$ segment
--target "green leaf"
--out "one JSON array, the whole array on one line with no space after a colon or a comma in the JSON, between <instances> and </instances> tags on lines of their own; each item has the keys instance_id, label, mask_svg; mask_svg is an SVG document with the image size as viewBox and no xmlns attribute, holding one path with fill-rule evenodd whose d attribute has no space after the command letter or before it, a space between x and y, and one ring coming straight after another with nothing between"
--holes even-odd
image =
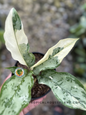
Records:
<instances>
[{"instance_id":1,"label":"green leaf","mask_svg":"<svg viewBox=\"0 0 86 115\"><path fill-rule=\"evenodd\" d=\"M80 19L80 23L82 27L86 29L86 17L84 16L83 15Z\"/></svg>"},{"instance_id":2,"label":"green leaf","mask_svg":"<svg viewBox=\"0 0 86 115\"><path fill-rule=\"evenodd\" d=\"M86 3L82 4L84 5L80 5L82 6L80 7L82 10L86 10Z\"/></svg>"},{"instance_id":3,"label":"green leaf","mask_svg":"<svg viewBox=\"0 0 86 115\"><path fill-rule=\"evenodd\" d=\"M23 25L21 22L19 17L17 13L14 8L12 8L9 14L8 15L8 16L5 23L5 31L4 36L6 48L10 51L13 58L14 59L18 61L22 64L28 66L25 60L24 59L23 54L22 56L22 52L19 47L20 44L26 44L27 47L28 41L28 40L24 32Z\"/></svg>"},{"instance_id":4,"label":"green leaf","mask_svg":"<svg viewBox=\"0 0 86 115\"><path fill-rule=\"evenodd\" d=\"M80 24L76 24L74 25L70 28L70 32L73 34L74 34L81 29L82 29L82 26Z\"/></svg>"},{"instance_id":5,"label":"green leaf","mask_svg":"<svg viewBox=\"0 0 86 115\"><path fill-rule=\"evenodd\" d=\"M31 70L28 74L28 72L26 69L25 72L24 76L20 78L15 76L15 75L8 79L3 85L1 89L0 96L0 115L19 115L19 114L22 110L24 108L28 105L31 99L31 89L33 85L34 81L32 76L33 72Z\"/></svg>"},{"instance_id":6,"label":"green leaf","mask_svg":"<svg viewBox=\"0 0 86 115\"><path fill-rule=\"evenodd\" d=\"M13 26L14 30L21 30L22 26L20 18L16 10L13 8L13 14L12 18Z\"/></svg>"},{"instance_id":7,"label":"green leaf","mask_svg":"<svg viewBox=\"0 0 86 115\"><path fill-rule=\"evenodd\" d=\"M30 48L29 45L29 44L22 43L24 44L20 44L19 47L22 53L23 54L27 52L28 53Z\"/></svg>"},{"instance_id":8,"label":"green leaf","mask_svg":"<svg viewBox=\"0 0 86 115\"><path fill-rule=\"evenodd\" d=\"M68 54L75 44L78 39L74 38L69 38L61 40L57 43L57 44L49 49L43 58L30 68L32 69L30 70L33 70L34 74L36 75L40 74L38 73L42 71L42 70L51 69L55 69L57 66L58 68L58 66L62 61L64 57Z\"/></svg>"},{"instance_id":9,"label":"green leaf","mask_svg":"<svg viewBox=\"0 0 86 115\"><path fill-rule=\"evenodd\" d=\"M3 45L4 41L4 40L3 36L4 32L3 30L0 30L0 41Z\"/></svg>"},{"instance_id":10,"label":"green leaf","mask_svg":"<svg viewBox=\"0 0 86 115\"><path fill-rule=\"evenodd\" d=\"M38 81L40 84L44 84L49 86L58 100L64 105L70 108L75 108L79 109L86 110L86 92L82 84L72 75L68 73L64 72L57 72L53 70L47 70L43 72L42 72L40 76L38 76Z\"/></svg>"},{"instance_id":11,"label":"green leaf","mask_svg":"<svg viewBox=\"0 0 86 115\"><path fill-rule=\"evenodd\" d=\"M36 75L41 71L48 69L52 69L58 67L60 63L57 56L55 57L53 57L54 55L60 52L63 48L57 47L59 48L55 48L53 51L52 55L49 55L48 61L47 59L46 61L35 68L34 67L34 71L33 69L35 75Z\"/></svg>"},{"instance_id":12,"label":"green leaf","mask_svg":"<svg viewBox=\"0 0 86 115\"><path fill-rule=\"evenodd\" d=\"M1 48L4 43L3 35L4 31L2 30L0 30L0 50Z\"/></svg>"},{"instance_id":13,"label":"green leaf","mask_svg":"<svg viewBox=\"0 0 86 115\"><path fill-rule=\"evenodd\" d=\"M86 58L86 52L84 48L76 48L75 51L75 53L82 57Z\"/></svg>"},{"instance_id":14,"label":"green leaf","mask_svg":"<svg viewBox=\"0 0 86 115\"><path fill-rule=\"evenodd\" d=\"M63 49L65 48L63 47L58 47L54 49L52 55L49 55L49 57L52 57L58 53Z\"/></svg>"},{"instance_id":15,"label":"green leaf","mask_svg":"<svg viewBox=\"0 0 86 115\"><path fill-rule=\"evenodd\" d=\"M13 66L15 67L7 67L4 69L8 69L14 74L15 74L15 70L19 67Z\"/></svg>"},{"instance_id":16,"label":"green leaf","mask_svg":"<svg viewBox=\"0 0 86 115\"><path fill-rule=\"evenodd\" d=\"M50 58L43 63L33 69L34 75L38 75L40 72L41 71L49 69L52 69L58 67L60 63L57 56L55 57Z\"/></svg>"},{"instance_id":17,"label":"green leaf","mask_svg":"<svg viewBox=\"0 0 86 115\"><path fill-rule=\"evenodd\" d=\"M70 28L70 32L76 36L78 36L82 35L85 31L85 29L81 23L79 24L77 24L73 26Z\"/></svg>"},{"instance_id":18,"label":"green leaf","mask_svg":"<svg viewBox=\"0 0 86 115\"><path fill-rule=\"evenodd\" d=\"M35 56L31 53L29 53L29 44L27 44L27 45L23 43L24 44L20 44L19 47L20 50L22 54L24 59L26 62L26 63L28 66L29 67L33 66L33 65L35 62Z\"/></svg>"}]
</instances>

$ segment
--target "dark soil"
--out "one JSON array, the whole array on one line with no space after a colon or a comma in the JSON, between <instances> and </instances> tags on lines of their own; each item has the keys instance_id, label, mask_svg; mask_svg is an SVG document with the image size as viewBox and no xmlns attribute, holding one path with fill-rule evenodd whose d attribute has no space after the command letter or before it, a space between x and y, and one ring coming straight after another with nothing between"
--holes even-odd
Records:
<instances>
[{"instance_id":1,"label":"dark soil","mask_svg":"<svg viewBox=\"0 0 86 115\"><path fill-rule=\"evenodd\" d=\"M34 79L35 82L33 87L31 91L31 95L32 99L33 100L40 97L44 96L50 89L48 86L42 84L38 84L38 79L37 81L36 76L33 75ZM43 56L43 54L35 53L34 52L35 58L35 63L39 61ZM24 65L23 65L18 62L17 62L16 66L19 67L21 67L25 69L29 69Z\"/></svg>"}]
</instances>

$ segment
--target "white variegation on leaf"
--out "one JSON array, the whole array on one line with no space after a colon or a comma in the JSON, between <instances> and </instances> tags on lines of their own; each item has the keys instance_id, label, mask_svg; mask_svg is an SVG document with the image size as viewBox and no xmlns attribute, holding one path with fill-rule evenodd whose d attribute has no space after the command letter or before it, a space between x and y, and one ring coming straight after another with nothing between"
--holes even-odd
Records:
<instances>
[{"instance_id":1,"label":"white variegation on leaf","mask_svg":"<svg viewBox=\"0 0 86 115\"><path fill-rule=\"evenodd\" d=\"M64 105L70 108L77 109L79 109L86 110L86 91L83 86L78 80L77 78L76 78L72 75L68 73L64 72L57 72L54 70L45 70L47 71L43 71L40 75L39 77L38 75L38 81L41 85L42 84L46 85L50 87L55 96L58 100L59 101Z\"/></svg>"},{"instance_id":2,"label":"white variegation on leaf","mask_svg":"<svg viewBox=\"0 0 86 115\"><path fill-rule=\"evenodd\" d=\"M47 60L48 60L50 55L52 55L54 50L57 48L62 48L62 50L58 52L56 52L58 53L52 56L55 57L57 56L60 63L61 63L61 62L66 55L68 54L75 44L78 39L79 38L66 38L68 39L63 39L59 41L56 45L52 47L48 50L43 58L31 67L32 71L33 69L33 68L38 66L39 65L43 63Z\"/></svg>"},{"instance_id":3,"label":"white variegation on leaf","mask_svg":"<svg viewBox=\"0 0 86 115\"><path fill-rule=\"evenodd\" d=\"M31 71L32 69L34 73L34 75L37 75L42 71L49 69L56 69L59 65L63 59L70 51L71 50L78 39L76 37L75 39L71 38L67 38L67 39L60 40L57 44L49 49L45 55L41 60L31 67Z\"/></svg>"},{"instance_id":4,"label":"white variegation on leaf","mask_svg":"<svg viewBox=\"0 0 86 115\"><path fill-rule=\"evenodd\" d=\"M27 66L27 65L24 59L20 50L19 49L19 45L24 43L25 44L27 45L28 41L28 40L25 34L23 29L23 25L15 9L13 8L12 8L6 20L5 25L5 30L4 37L6 46L9 51L10 51L13 58L14 59L18 61L22 64ZM14 21L16 22L13 22Z\"/></svg>"},{"instance_id":5,"label":"white variegation on leaf","mask_svg":"<svg viewBox=\"0 0 86 115\"><path fill-rule=\"evenodd\" d=\"M39 84L43 84L49 86L52 90L57 99L66 106L70 108L75 108L79 109L86 110L86 91L83 86L75 77L68 73L64 72L57 72L53 69L56 69L62 61L64 57L68 54L75 44L78 39L79 38L69 38L61 40L54 46L50 48L42 59L34 65L33 65L35 62L35 58L33 54L31 53L29 53L29 46L28 41L23 29L23 25L19 17L19 16L14 8L12 8L6 20L5 27L5 31L4 36L5 42L7 49L11 52L13 59L14 59L20 62L20 63L29 67L28 70L26 69L24 69L24 75L21 77L16 76L15 71L17 67L10 67L8 68L14 75L7 80L6 80L1 89L0 94L0 115L18 115L29 103L31 99L31 90L34 84L34 80L33 77L34 75L37 76L37 77ZM34 71L27 71L30 70L30 69Z\"/></svg>"},{"instance_id":6,"label":"white variegation on leaf","mask_svg":"<svg viewBox=\"0 0 86 115\"><path fill-rule=\"evenodd\" d=\"M0 94L0 115L19 115L19 114L23 109L24 108L28 105L31 99L31 90L34 84L34 80L32 75L33 73L31 70L28 74L28 70L24 69L24 76L20 78L15 76L16 75L14 75L7 80L6 80L1 89ZM14 68L11 68L12 72Z\"/></svg>"}]
</instances>

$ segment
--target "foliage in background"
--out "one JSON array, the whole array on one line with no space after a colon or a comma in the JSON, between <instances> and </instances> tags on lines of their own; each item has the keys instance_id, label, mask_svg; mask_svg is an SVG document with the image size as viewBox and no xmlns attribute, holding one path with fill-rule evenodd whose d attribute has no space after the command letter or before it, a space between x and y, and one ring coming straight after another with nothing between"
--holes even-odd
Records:
<instances>
[{"instance_id":1,"label":"foliage in background","mask_svg":"<svg viewBox=\"0 0 86 115\"><path fill-rule=\"evenodd\" d=\"M4 43L3 35L4 31L2 30L0 30L0 50L1 48Z\"/></svg>"},{"instance_id":2,"label":"foliage in background","mask_svg":"<svg viewBox=\"0 0 86 115\"><path fill-rule=\"evenodd\" d=\"M74 59L74 69L75 75L76 73L79 78L77 78L81 81L85 88L86 90L86 4L85 4L81 6L82 14L82 15L79 20L79 22L74 25L70 28L70 34L71 32L70 36L76 38L77 37L81 38L80 39L77 43L75 48L74 48L73 52L72 52L75 58ZM86 112L81 111L83 112L80 114L85 115L86 115ZM75 113L78 114L78 113L79 112Z\"/></svg>"},{"instance_id":3,"label":"foliage in background","mask_svg":"<svg viewBox=\"0 0 86 115\"><path fill-rule=\"evenodd\" d=\"M71 27L70 30L71 35L70 36L75 38L78 37L81 39L77 42L75 49L73 50L73 54L75 58L74 59L74 70L75 74L76 74L82 79L86 80L86 11L85 13L86 9L86 4L85 4L81 6L82 12L83 10L83 14L80 18L80 21Z\"/></svg>"}]
</instances>

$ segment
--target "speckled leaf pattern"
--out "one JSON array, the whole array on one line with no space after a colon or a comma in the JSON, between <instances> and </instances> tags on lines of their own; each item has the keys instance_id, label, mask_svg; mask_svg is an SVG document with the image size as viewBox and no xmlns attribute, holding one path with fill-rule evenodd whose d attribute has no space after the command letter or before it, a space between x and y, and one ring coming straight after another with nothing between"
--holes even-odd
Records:
<instances>
[{"instance_id":1,"label":"speckled leaf pattern","mask_svg":"<svg viewBox=\"0 0 86 115\"><path fill-rule=\"evenodd\" d=\"M43 58L34 65L31 67L31 71L32 69L35 75L38 75L41 71L49 69L56 69L56 67L58 67L61 62L66 55L67 55L74 45L78 39L68 38L69 39L65 39L61 40L54 46L49 49Z\"/></svg>"},{"instance_id":2,"label":"speckled leaf pattern","mask_svg":"<svg viewBox=\"0 0 86 115\"><path fill-rule=\"evenodd\" d=\"M21 30L22 26L21 28L22 25L19 15L18 15L16 10L14 8L13 11L13 17L12 15L13 28L15 30Z\"/></svg>"},{"instance_id":3,"label":"speckled leaf pattern","mask_svg":"<svg viewBox=\"0 0 86 115\"><path fill-rule=\"evenodd\" d=\"M32 76L33 72L31 71L30 70L29 74L27 70L24 70L25 72L24 76L20 78L15 76L16 75L14 75L6 81L3 85L1 89L0 96L0 115L19 115L19 114L22 110L24 108L28 105L31 99L31 89L33 85L34 81Z\"/></svg>"},{"instance_id":4,"label":"speckled leaf pattern","mask_svg":"<svg viewBox=\"0 0 86 115\"><path fill-rule=\"evenodd\" d=\"M18 61L22 64L27 66L26 62L25 61L19 48L19 45L24 43L25 44L27 45L28 41L28 40L24 32L23 25L19 17L19 16L14 8L12 8L6 20L5 25L5 31L4 36L6 47L11 53L11 54L13 58L14 59Z\"/></svg>"},{"instance_id":5,"label":"speckled leaf pattern","mask_svg":"<svg viewBox=\"0 0 86 115\"><path fill-rule=\"evenodd\" d=\"M68 54L75 44L78 39L76 38L68 38L66 39L60 40L57 44L49 49L43 58L34 65L31 67L31 71L32 70L38 66L43 63L47 60L48 60L50 56L57 57L57 58L59 61L60 64L61 62L66 55ZM45 68L46 68L46 67L45 66ZM53 69L54 69L54 68L53 67ZM36 70L37 70L37 69L36 68Z\"/></svg>"},{"instance_id":6,"label":"speckled leaf pattern","mask_svg":"<svg viewBox=\"0 0 86 115\"><path fill-rule=\"evenodd\" d=\"M42 72L40 76L38 76L38 80L40 84L44 84L49 86L58 100L64 105L70 108L72 108L86 110L86 91L81 83L72 75L68 73L64 72L57 72L53 70L47 70L43 72Z\"/></svg>"},{"instance_id":7,"label":"speckled leaf pattern","mask_svg":"<svg viewBox=\"0 0 86 115\"><path fill-rule=\"evenodd\" d=\"M52 58L50 58L43 63L33 69L34 75L38 75L40 72L41 71L49 69L53 69L59 66L59 64L60 64L57 56L55 57L53 57L49 56Z\"/></svg>"},{"instance_id":8,"label":"speckled leaf pattern","mask_svg":"<svg viewBox=\"0 0 86 115\"><path fill-rule=\"evenodd\" d=\"M27 45L23 43L24 44L20 44L19 47L20 50L26 63L28 66L29 67L31 67L35 62L35 56L31 53L29 53L29 45L27 43Z\"/></svg>"}]
</instances>

